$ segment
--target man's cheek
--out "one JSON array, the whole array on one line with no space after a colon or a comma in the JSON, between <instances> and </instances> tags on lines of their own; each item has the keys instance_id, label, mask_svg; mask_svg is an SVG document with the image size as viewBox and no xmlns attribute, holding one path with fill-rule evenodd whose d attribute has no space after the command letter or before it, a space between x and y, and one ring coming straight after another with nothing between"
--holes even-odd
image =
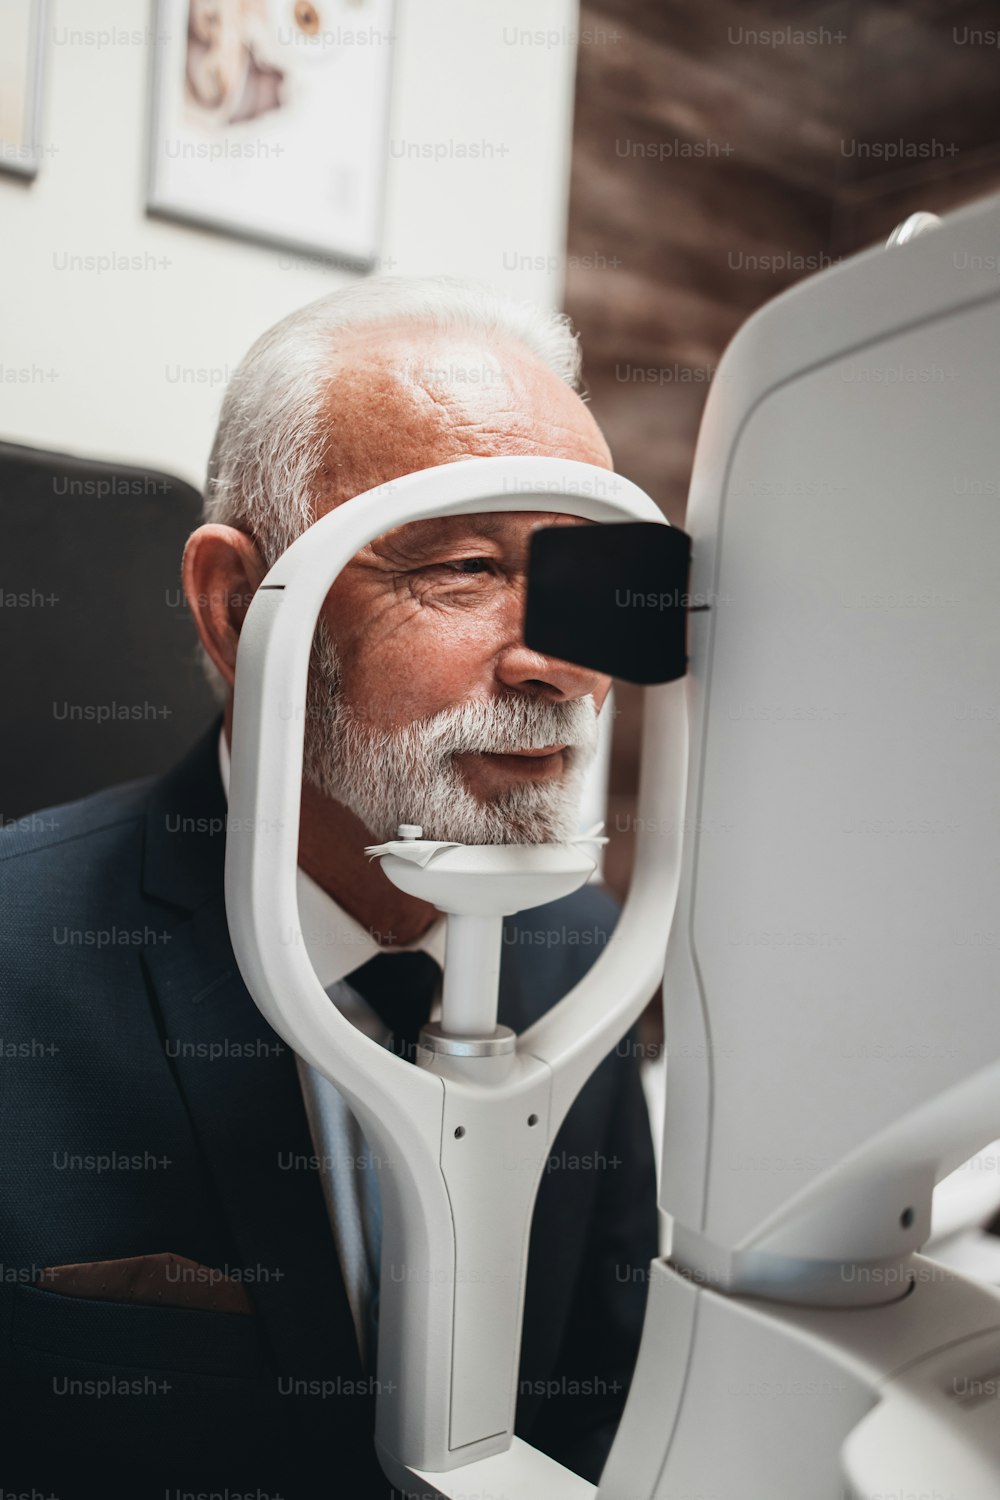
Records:
<instances>
[{"instance_id":1,"label":"man's cheek","mask_svg":"<svg viewBox=\"0 0 1000 1500\"><path fill-rule=\"evenodd\" d=\"M369 653L343 681L344 701L356 716L386 728L400 728L428 717L453 704L456 700L448 664L441 663L440 655L423 656L412 650L399 651L393 646L386 645Z\"/></svg>"},{"instance_id":2,"label":"man's cheek","mask_svg":"<svg viewBox=\"0 0 1000 1500\"><path fill-rule=\"evenodd\" d=\"M446 628L425 621L404 633L373 634L365 643L359 662L359 677L363 678L373 696L381 696L391 683L394 692L414 701L425 701L428 705L424 712L430 713L472 698L489 696L493 688L496 645L490 634L465 623L453 622Z\"/></svg>"}]
</instances>

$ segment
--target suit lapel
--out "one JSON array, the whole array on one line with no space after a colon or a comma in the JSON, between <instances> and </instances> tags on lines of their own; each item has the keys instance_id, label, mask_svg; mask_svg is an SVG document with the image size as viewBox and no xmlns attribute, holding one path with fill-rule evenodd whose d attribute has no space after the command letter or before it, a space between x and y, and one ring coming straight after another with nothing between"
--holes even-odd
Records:
<instances>
[{"instance_id":1,"label":"suit lapel","mask_svg":"<svg viewBox=\"0 0 1000 1500\"><path fill-rule=\"evenodd\" d=\"M218 724L184 762L156 788L147 811L143 887L153 898L187 908L166 943L147 946L143 957L160 1012L165 1048L223 1209L279 1378L295 1380L337 1375L363 1381L353 1323L327 1216L293 1054L262 1018L240 977L229 939L223 896L225 806L216 757Z\"/></svg>"}]
</instances>

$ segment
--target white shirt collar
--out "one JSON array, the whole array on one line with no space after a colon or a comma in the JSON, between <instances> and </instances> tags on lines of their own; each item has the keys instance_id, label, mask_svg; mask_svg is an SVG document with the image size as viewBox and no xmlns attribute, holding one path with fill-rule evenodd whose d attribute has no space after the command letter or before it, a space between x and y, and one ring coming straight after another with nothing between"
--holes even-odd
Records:
<instances>
[{"instance_id":1,"label":"white shirt collar","mask_svg":"<svg viewBox=\"0 0 1000 1500\"><path fill-rule=\"evenodd\" d=\"M426 951L444 968L447 918L442 914L418 940L406 945L381 944L343 909L316 881L299 868L297 872L297 891L300 923L306 952L325 990L348 975L378 953L418 950ZM228 804L230 754L223 726L219 739L219 762L222 784Z\"/></svg>"}]
</instances>

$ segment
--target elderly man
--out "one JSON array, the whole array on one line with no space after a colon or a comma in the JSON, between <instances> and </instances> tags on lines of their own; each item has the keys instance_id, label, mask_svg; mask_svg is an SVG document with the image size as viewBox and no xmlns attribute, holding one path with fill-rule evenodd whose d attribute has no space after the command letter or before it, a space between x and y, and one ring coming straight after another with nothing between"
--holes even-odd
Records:
<instances>
[{"instance_id":1,"label":"elderly man","mask_svg":"<svg viewBox=\"0 0 1000 1500\"><path fill-rule=\"evenodd\" d=\"M350 286L295 313L260 338L236 373L225 400L210 466L204 521L187 542L182 575L208 668L219 685L223 719L173 772L53 810L37 832L0 834L8 954L3 975L7 1045L38 1037L53 1049L31 1070L13 1070L7 1102L9 1185L1 1212L6 1414L3 1483L42 1486L62 1498L113 1494L162 1496L166 1489L293 1496L389 1496L372 1451L378 1292L379 1197L364 1138L336 1090L286 1050L258 1013L236 970L224 916L223 861L233 682L243 616L268 567L303 529L345 499L415 470L480 456L550 455L611 467L607 444L579 395L577 343L567 323L461 283L397 278ZM437 1000L444 920L429 904L398 891L363 853L406 818L430 836L472 842L547 842L571 835L609 679L528 649L520 636L529 533L540 524L583 524L570 517L523 512L419 521L379 535L346 566L324 601L310 667L299 863L302 936L323 986L358 1026L405 1057ZM656 1252L653 1156L633 1048L620 1048L598 1068L566 1120L543 1179L533 1223L516 1430L578 1472L596 1480L618 1422L639 1343L647 1265ZM594 887L505 924L499 1019L521 1031L579 979L613 928L616 910L607 893ZM138 930L136 945L66 943L60 932Z\"/></svg>"}]
</instances>

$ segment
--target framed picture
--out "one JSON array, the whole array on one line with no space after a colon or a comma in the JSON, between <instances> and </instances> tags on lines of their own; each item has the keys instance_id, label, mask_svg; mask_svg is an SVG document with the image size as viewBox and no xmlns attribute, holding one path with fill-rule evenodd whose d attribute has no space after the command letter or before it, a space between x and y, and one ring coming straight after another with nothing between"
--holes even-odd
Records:
<instances>
[{"instance_id":1,"label":"framed picture","mask_svg":"<svg viewBox=\"0 0 1000 1500\"><path fill-rule=\"evenodd\" d=\"M387 150L394 0L155 0L147 211L366 270L376 260L379 247Z\"/></svg>"},{"instance_id":2,"label":"framed picture","mask_svg":"<svg viewBox=\"0 0 1000 1500\"><path fill-rule=\"evenodd\" d=\"M41 105L46 19L46 0L4 0L0 5L0 169L31 178L37 174L41 149Z\"/></svg>"}]
</instances>

